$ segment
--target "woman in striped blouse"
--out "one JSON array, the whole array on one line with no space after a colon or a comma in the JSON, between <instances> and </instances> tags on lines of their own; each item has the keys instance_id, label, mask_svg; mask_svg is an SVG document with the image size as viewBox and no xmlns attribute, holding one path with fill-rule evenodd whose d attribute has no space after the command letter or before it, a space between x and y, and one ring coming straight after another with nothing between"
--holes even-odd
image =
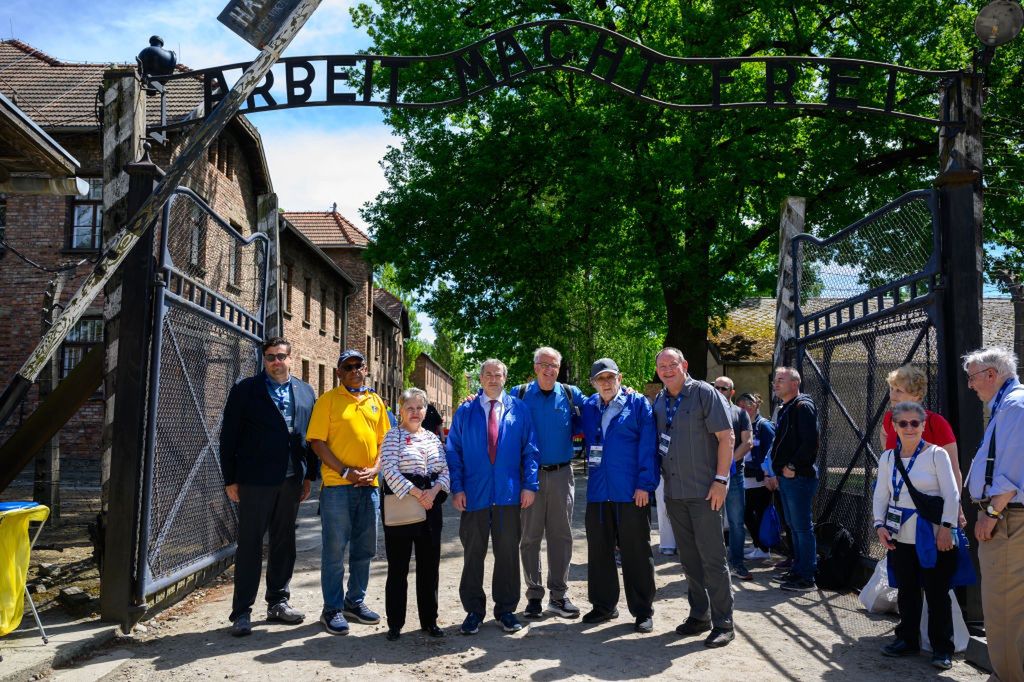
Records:
<instances>
[{"instance_id":1,"label":"woman in striped blouse","mask_svg":"<svg viewBox=\"0 0 1024 682\"><path fill-rule=\"evenodd\" d=\"M409 388L400 397L400 423L387 433L381 448L381 470L386 486L385 494L393 494L401 498L412 495L426 511L425 521L408 525L388 526L385 516L384 534L388 566L385 601L389 630L386 638L392 641L398 639L405 621L408 588L407 581L411 555L414 547L416 555L416 581L417 603L421 629L432 637L441 637L445 634L437 625L439 570L442 521L442 504L451 488L444 448L435 434L421 427L428 403L426 394L419 388Z\"/></svg>"}]
</instances>

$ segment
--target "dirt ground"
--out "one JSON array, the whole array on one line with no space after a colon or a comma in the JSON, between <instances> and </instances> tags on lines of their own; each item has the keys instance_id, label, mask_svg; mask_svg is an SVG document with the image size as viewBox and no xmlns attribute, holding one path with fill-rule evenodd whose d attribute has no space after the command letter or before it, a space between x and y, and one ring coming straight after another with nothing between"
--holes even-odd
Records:
<instances>
[{"instance_id":1,"label":"dirt ground","mask_svg":"<svg viewBox=\"0 0 1024 682\"><path fill-rule=\"evenodd\" d=\"M373 626L353 624L350 636L338 637L325 634L317 620L322 605L319 584L319 519L315 517L315 500L304 503L299 533L299 559L292 587L292 604L306 612L307 622L297 626L264 623L261 603L254 609L254 634L237 640L227 633L231 594L230 573L149 621L131 637L120 639L94 657L52 675L59 680L234 679L373 679L432 681L461 677L547 681L569 679L626 680L656 677L660 679L771 680L855 679L859 680L986 679L984 674L958 658L952 670L938 675L924 656L893 660L882 657L878 649L892 637L894 618L866 614L853 595L817 592L792 596L769 584L770 568L753 564L754 581L735 583L737 640L722 650L706 650L700 638L680 638L673 630L686 616L685 580L677 559L656 554L657 595L654 633L634 634L623 596L619 603L621 618L595 627L548 616L509 636L489 617L476 636L462 636L456 631L464 616L456 593L462 564L456 513L446 504L440 590L440 622L448 637L435 641L416 630L415 591L411 589L407 630L397 642L386 642L386 622ZM586 612L586 543L583 530L584 482L578 479L574 556L569 596ZM367 604L383 615L386 568L381 535L379 557L373 564Z\"/></svg>"}]
</instances>

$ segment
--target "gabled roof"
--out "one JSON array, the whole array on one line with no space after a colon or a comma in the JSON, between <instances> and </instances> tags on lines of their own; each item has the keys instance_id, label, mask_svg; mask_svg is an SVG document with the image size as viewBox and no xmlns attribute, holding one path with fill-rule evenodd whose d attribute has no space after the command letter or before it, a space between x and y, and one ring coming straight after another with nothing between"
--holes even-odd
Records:
<instances>
[{"instance_id":1,"label":"gabled roof","mask_svg":"<svg viewBox=\"0 0 1024 682\"><path fill-rule=\"evenodd\" d=\"M776 298L753 298L745 301L728 313L724 326L717 334L709 335L708 342L712 345L723 362L734 363L738 362L771 363L774 349ZM987 346L998 345L1012 349L1013 339L1013 302L1008 298L992 298L984 298L982 304L983 326L983 344ZM802 307L804 311L820 310L837 303L839 299L811 298L804 302Z\"/></svg>"},{"instance_id":2,"label":"gabled roof","mask_svg":"<svg viewBox=\"0 0 1024 682\"><path fill-rule=\"evenodd\" d=\"M330 211L286 211L282 214L290 223L305 234L313 243L322 248L339 247L366 247L370 242L369 238L360 230L335 210Z\"/></svg>"},{"instance_id":3,"label":"gabled roof","mask_svg":"<svg viewBox=\"0 0 1024 682\"><path fill-rule=\"evenodd\" d=\"M402 330L403 337L407 338L411 335L408 312L402 301L386 290L374 287L373 292L374 306L387 316L391 320Z\"/></svg>"},{"instance_id":4,"label":"gabled roof","mask_svg":"<svg viewBox=\"0 0 1024 682\"><path fill-rule=\"evenodd\" d=\"M453 378L450 373L428 354L425 352L421 352L417 357L417 365L422 358L426 362L428 362L435 367L437 371L448 377L449 381L453 381Z\"/></svg>"},{"instance_id":5,"label":"gabled roof","mask_svg":"<svg viewBox=\"0 0 1024 682\"><path fill-rule=\"evenodd\" d=\"M135 69L135 62L84 63L59 60L17 39L0 41L0 90L40 126L47 129L69 129L94 128L99 126L97 97L102 85L104 71L113 68ZM191 87L177 87L168 98L168 116L171 121L189 114L203 100L200 82L188 80L182 83L194 83ZM153 96L147 104L147 117L150 123L159 121L159 99ZM187 67L179 66L178 70L187 71Z\"/></svg>"},{"instance_id":6,"label":"gabled roof","mask_svg":"<svg viewBox=\"0 0 1024 682\"><path fill-rule=\"evenodd\" d=\"M357 287L351 277L343 270L328 256L308 239L302 232L298 230L285 219L279 221L280 232L283 234L291 234L326 267L331 270L346 282L351 292Z\"/></svg>"},{"instance_id":7,"label":"gabled roof","mask_svg":"<svg viewBox=\"0 0 1024 682\"><path fill-rule=\"evenodd\" d=\"M0 183L6 181L10 173L41 173L52 178L73 177L80 168L79 162L19 108L0 92Z\"/></svg>"}]
</instances>

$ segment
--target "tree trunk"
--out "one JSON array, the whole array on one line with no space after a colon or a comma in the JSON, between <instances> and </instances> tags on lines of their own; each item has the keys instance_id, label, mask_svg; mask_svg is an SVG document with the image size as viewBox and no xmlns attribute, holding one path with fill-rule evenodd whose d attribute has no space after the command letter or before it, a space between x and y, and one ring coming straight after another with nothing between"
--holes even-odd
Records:
<instances>
[{"instance_id":1,"label":"tree trunk","mask_svg":"<svg viewBox=\"0 0 1024 682\"><path fill-rule=\"evenodd\" d=\"M716 225L713 217L696 223L685 232L686 256L695 266L692 271L696 275L679 277L674 282L663 282L667 321L665 345L681 349L688 362L688 373L697 379L707 380L707 339L710 297L710 288L708 284L718 275L710 272L710 237L715 234Z\"/></svg>"}]
</instances>

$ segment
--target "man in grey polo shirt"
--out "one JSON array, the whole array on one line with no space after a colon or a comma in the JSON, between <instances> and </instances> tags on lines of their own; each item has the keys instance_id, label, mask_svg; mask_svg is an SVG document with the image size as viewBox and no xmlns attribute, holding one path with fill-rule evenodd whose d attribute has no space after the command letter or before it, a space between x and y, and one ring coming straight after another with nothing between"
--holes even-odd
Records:
<instances>
[{"instance_id":1,"label":"man in grey polo shirt","mask_svg":"<svg viewBox=\"0 0 1024 682\"><path fill-rule=\"evenodd\" d=\"M725 646L734 639L733 602L722 527L722 510L727 494L734 438L729 408L724 398L707 382L695 380L687 374L688 364L680 350L666 346L656 357L657 373L664 386L653 405L659 436L658 447L665 484L665 501L687 582L690 613L685 622L675 628L678 634L688 636L711 630L704 643L711 648Z\"/></svg>"}]
</instances>

